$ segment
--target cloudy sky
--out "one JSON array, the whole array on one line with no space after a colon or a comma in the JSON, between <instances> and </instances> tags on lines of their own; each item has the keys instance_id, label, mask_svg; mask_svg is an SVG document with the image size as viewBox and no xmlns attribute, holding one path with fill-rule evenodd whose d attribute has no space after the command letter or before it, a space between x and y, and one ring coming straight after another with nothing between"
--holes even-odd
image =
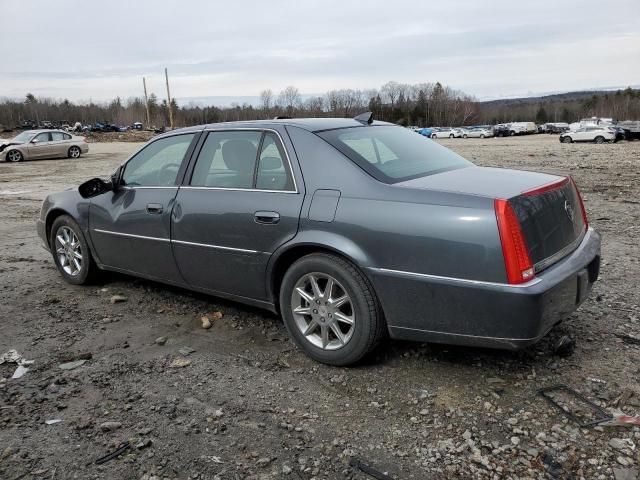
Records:
<instances>
[{"instance_id":1,"label":"cloudy sky","mask_svg":"<svg viewBox=\"0 0 640 480\"><path fill-rule=\"evenodd\" d=\"M429 2L396 0L269 0L171 0L77 0L1 0L0 5L0 96L23 97L28 91L38 96L96 101L142 95L141 76L146 76L150 90L164 97L163 67L169 67L173 95L179 99L226 96L231 98L256 96L267 87L277 93L288 85L296 85L302 93L322 93L335 88L375 88L390 80L407 83L439 81L483 99L585 89L640 85L640 10L637 0L564 0L504 1L458 0Z\"/></svg>"}]
</instances>

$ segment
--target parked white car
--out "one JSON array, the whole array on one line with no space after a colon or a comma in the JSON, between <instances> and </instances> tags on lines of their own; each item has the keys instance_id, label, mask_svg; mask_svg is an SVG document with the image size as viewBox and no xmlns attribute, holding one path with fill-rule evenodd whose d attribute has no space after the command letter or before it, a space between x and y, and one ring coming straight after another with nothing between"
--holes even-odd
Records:
<instances>
[{"instance_id":1,"label":"parked white car","mask_svg":"<svg viewBox=\"0 0 640 480\"><path fill-rule=\"evenodd\" d=\"M492 129L480 128L473 128L471 129L466 129L463 133L463 138L480 138L493 137L494 135Z\"/></svg>"},{"instance_id":2,"label":"parked white car","mask_svg":"<svg viewBox=\"0 0 640 480\"><path fill-rule=\"evenodd\" d=\"M570 131L560 134L560 142L564 143L583 142L592 142L601 144L607 141L612 142L615 140L616 134L615 130L607 127L595 126L588 126L579 128L574 131Z\"/></svg>"},{"instance_id":3,"label":"parked white car","mask_svg":"<svg viewBox=\"0 0 640 480\"><path fill-rule=\"evenodd\" d=\"M457 129L445 127L441 128L434 128L431 135L431 138L458 138L462 137L462 132Z\"/></svg>"}]
</instances>

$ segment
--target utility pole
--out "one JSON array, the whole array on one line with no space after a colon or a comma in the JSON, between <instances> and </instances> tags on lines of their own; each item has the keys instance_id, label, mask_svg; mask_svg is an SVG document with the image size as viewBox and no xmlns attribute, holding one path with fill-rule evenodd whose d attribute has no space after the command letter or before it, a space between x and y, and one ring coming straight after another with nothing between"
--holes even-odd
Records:
<instances>
[{"instance_id":1,"label":"utility pole","mask_svg":"<svg viewBox=\"0 0 640 480\"><path fill-rule=\"evenodd\" d=\"M173 131L174 126L173 115L172 107L171 98L169 87L168 75L167 68L165 68L165 73L166 85L168 101L168 107L169 115L170 127Z\"/></svg>"},{"instance_id":2,"label":"utility pole","mask_svg":"<svg viewBox=\"0 0 640 480\"><path fill-rule=\"evenodd\" d=\"M145 100L146 116L147 123L146 127L147 129L151 128L149 105L149 103L147 94L146 81L144 77L143 78L143 83Z\"/></svg>"}]
</instances>

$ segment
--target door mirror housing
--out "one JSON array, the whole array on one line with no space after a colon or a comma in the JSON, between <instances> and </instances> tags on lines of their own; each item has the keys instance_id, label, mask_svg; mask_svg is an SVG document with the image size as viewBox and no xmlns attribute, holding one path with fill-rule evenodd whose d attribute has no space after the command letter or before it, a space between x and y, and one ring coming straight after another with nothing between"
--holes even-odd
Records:
<instances>
[{"instance_id":1,"label":"door mirror housing","mask_svg":"<svg viewBox=\"0 0 640 480\"><path fill-rule=\"evenodd\" d=\"M35 144L39 142L40 141L36 138L35 138L33 139L32 139L30 143Z\"/></svg>"},{"instance_id":2,"label":"door mirror housing","mask_svg":"<svg viewBox=\"0 0 640 480\"><path fill-rule=\"evenodd\" d=\"M114 189L112 181L107 181L103 179L99 178L94 178L85 182L78 187L78 191L83 198L91 198L99 195L105 193Z\"/></svg>"},{"instance_id":3,"label":"door mirror housing","mask_svg":"<svg viewBox=\"0 0 640 480\"><path fill-rule=\"evenodd\" d=\"M110 176L112 186L112 190L116 191L121 184L121 179L123 167L119 166L114 173Z\"/></svg>"}]
</instances>

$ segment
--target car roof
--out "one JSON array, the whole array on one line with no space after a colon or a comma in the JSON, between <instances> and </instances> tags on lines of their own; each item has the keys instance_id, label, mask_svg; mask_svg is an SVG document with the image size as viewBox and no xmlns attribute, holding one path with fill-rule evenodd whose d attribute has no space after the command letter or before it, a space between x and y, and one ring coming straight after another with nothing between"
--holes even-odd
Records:
<instances>
[{"instance_id":1,"label":"car roof","mask_svg":"<svg viewBox=\"0 0 640 480\"><path fill-rule=\"evenodd\" d=\"M300 127L311 132L316 132L334 129L368 126L354 119L340 118L301 118L291 119L277 118L268 120L239 121L231 122L223 122L194 126L173 130L164 134L167 135L178 133L183 133L194 132L206 129L241 128L265 128L272 127L276 125L284 125ZM371 124L375 126L386 125L396 126L395 124L381 121L375 121Z\"/></svg>"},{"instance_id":2,"label":"car roof","mask_svg":"<svg viewBox=\"0 0 640 480\"><path fill-rule=\"evenodd\" d=\"M26 130L23 132L30 133L44 133L55 132L68 133L63 130L57 129L39 129L37 130Z\"/></svg>"}]
</instances>

